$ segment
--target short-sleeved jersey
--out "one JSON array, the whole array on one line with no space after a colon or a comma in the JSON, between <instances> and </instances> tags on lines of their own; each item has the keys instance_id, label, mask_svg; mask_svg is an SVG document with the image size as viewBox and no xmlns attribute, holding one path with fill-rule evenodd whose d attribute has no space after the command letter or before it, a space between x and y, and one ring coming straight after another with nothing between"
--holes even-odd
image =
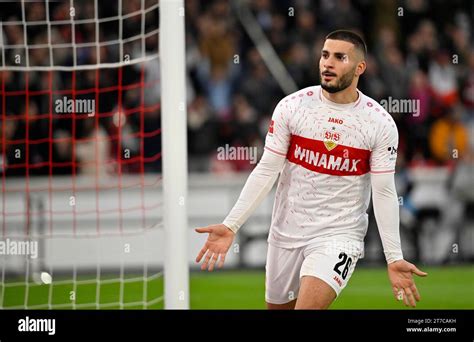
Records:
<instances>
[{"instance_id":1,"label":"short-sleeved jersey","mask_svg":"<svg viewBox=\"0 0 474 342\"><path fill-rule=\"evenodd\" d=\"M393 119L377 102L358 91L358 98L355 103L337 104L324 97L320 86L313 86L301 90L287 96L280 101L274 111L264 147L269 151L287 157L279 179L272 216L269 243L283 248L295 248L319 241L323 243L332 240L342 240L362 242L367 231L368 221L367 209L370 201L370 173L393 173L395 168L398 139L398 132Z\"/></svg>"}]
</instances>

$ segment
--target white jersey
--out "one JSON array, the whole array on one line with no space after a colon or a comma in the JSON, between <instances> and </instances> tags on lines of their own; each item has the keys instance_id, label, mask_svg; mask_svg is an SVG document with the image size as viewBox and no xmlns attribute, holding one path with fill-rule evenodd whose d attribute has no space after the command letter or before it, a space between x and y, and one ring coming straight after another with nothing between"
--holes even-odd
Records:
<instances>
[{"instance_id":1,"label":"white jersey","mask_svg":"<svg viewBox=\"0 0 474 342\"><path fill-rule=\"evenodd\" d=\"M394 173L398 143L398 132L392 117L374 100L358 91L358 98L356 102L348 104L338 104L330 101L323 96L320 86L312 86L301 90L287 96L281 100L275 109L265 143L265 147L268 151L287 157L279 179L268 240L271 245L286 248L296 248L320 241L322 243L333 240L362 242L368 228L368 216L366 212L370 201L370 173Z\"/></svg>"}]
</instances>

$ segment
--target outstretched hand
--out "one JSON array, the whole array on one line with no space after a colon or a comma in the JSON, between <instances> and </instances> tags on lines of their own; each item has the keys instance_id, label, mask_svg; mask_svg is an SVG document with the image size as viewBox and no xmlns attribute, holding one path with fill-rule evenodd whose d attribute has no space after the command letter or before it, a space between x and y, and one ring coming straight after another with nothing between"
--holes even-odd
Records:
<instances>
[{"instance_id":1,"label":"outstretched hand","mask_svg":"<svg viewBox=\"0 0 474 342\"><path fill-rule=\"evenodd\" d=\"M421 298L413 278L413 273L424 278L428 274L420 270L414 265L404 260L398 260L388 265L388 274L392 287L394 295L397 300L403 300L406 306L416 307L416 301L420 301Z\"/></svg>"},{"instance_id":2,"label":"outstretched hand","mask_svg":"<svg viewBox=\"0 0 474 342\"><path fill-rule=\"evenodd\" d=\"M195 229L196 232L201 233L209 233L208 239L196 258L198 264L205 255L204 261L201 266L202 271L208 268L208 271L213 271L215 264L220 268L224 265L226 255L233 241L235 234L228 227L223 224L217 224Z\"/></svg>"}]
</instances>

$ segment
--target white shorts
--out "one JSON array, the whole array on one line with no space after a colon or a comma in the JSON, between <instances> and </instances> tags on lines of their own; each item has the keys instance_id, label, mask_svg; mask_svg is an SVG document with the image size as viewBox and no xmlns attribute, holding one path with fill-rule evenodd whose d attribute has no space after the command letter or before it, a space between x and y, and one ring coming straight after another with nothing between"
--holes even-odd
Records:
<instances>
[{"instance_id":1,"label":"white shorts","mask_svg":"<svg viewBox=\"0 0 474 342\"><path fill-rule=\"evenodd\" d=\"M345 248L336 244L335 248L331 248L326 245L320 246L310 245L298 248L289 249L274 246L269 244L268 247L266 267L265 296L266 302L274 304L282 304L287 303L297 298L300 285L300 278L304 276L313 276L322 280L332 287L337 297L347 284L355 268L356 262L362 254L349 248Z\"/></svg>"}]
</instances>

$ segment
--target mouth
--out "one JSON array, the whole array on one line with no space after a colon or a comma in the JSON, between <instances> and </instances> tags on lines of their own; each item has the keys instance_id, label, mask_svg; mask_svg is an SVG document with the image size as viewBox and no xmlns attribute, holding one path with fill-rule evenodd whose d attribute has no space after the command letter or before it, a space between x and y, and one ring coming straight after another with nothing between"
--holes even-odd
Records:
<instances>
[{"instance_id":1,"label":"mouth","mask_svg":"<svg viewBox=\"0 0 474 342\"><path fill-rule=\"evenodd\" d=\"M325 72L321 73L322 77L323 77L324 81L329 81L335 78L336 78L336 74L330 73L332 72Z\"/></svg>"}]
</instances>

